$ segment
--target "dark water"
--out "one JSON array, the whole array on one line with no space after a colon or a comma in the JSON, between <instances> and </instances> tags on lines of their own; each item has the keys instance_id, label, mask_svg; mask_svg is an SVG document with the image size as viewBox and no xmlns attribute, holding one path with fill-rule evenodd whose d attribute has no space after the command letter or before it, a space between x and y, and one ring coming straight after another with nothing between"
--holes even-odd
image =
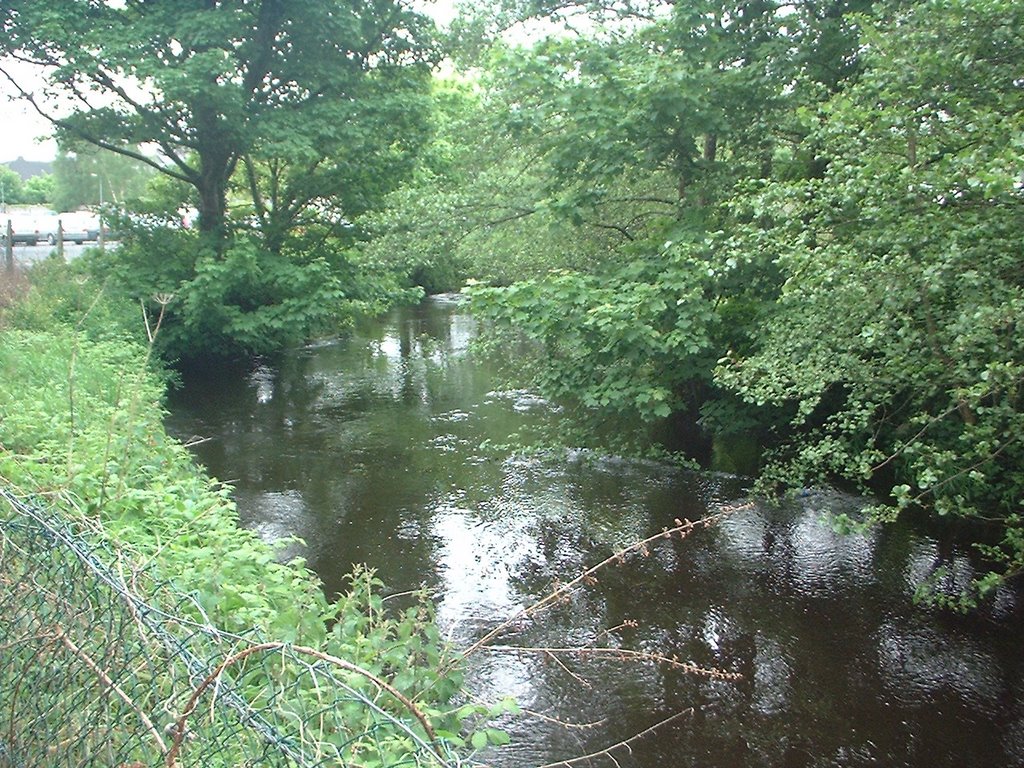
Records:
<instances>
[{"instance_id":1,"label":"dark water","mask_svg":"<svg viewBox=\"0 0 1024 768\"><path fill-rule=\"evenodd\" d=\"M614 755L621 766L1024 766L1024 667L1015 600L1004 594L994 619L946 619L913 608L909 598L942 556L959 579L970 577L969 559L929 538L897 527L869 536L839 536L821 521L824 513L856 507L856 499L819 491L786 508L747 507L683 541L666 541L600 575L596 583L536 619L519 621L497 646L562 647L610 646L657 653L743 675L739 682L709 678L659 665L505 649L474 655L469 687L487 701L510 694L533 713L503 722L515 742L487 758L498 766L535 766L600 750L679 712L680 718ZM335 592L354 563L369 563L396 593L425 584L435 596L444 632L465 646L549 588L679 518L696 518L744 503L747 481L723 474L685 472L660 464L613 459L582 452L543 458L512 456L505 445L561 418L556 408L529 393L494 391L488 372L465 356L475 325L452 301L434 300L368 325L348 340L301 349L279 364L225 378L189 381L171 404L170 428L179 435L210 437L195 451L212 474L235 485L242 521L268 539L299 535L308 546L291 545ZM581 765L612 766L605 757Z\"/></svg>"}]
</instances>

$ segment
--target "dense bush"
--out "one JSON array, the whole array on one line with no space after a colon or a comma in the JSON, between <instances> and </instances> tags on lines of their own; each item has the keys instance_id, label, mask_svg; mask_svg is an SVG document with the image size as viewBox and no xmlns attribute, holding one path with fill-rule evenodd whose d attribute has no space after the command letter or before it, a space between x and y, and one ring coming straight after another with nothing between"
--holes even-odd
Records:
<instances>
[{"instance_id":1,"label":"dense bush","mask_svg":"<svg viewBox=\"0 0 1024 768\"><path fill-rule=\"evenodd\" d=\"M394 303L416 299L422 294L416 289L401 288L390 270L352 261L353 252L334 240L323 238L320 249L277 252L267 249L254 234L239 234L220 256L204 248L198 234L157 221L126 227L124 241L117 250L91 251L76 268L94 282L102 283L115 300L136 306L148 318L151 331L161 316L161 331L155 338L157 355L168 362L219 361L276 353L317 336L338 334L358 315L379 312Z\"/></svg>"},{"instance_id":2,"label":"dense bush","mask_svg":"<svg viewBox=\"0 0 1024 768\"><path fill-rule=\"evenodd\" d=\"M470 292L496 347L526 337L538 352L535 380L545 391L588 407L648 419L694 417L714 436L744 431L758 436L768 448L760 485L765 492L836 481L879 495L868 523L892 519L906 509L958 522L987 562L968 593L930 597L963 609L1024 568L1024 448L1024 352L1018 327L1024 312L1022 150L1024 99L1017 62L1024 56L1024 20L1019 2L946 0L884 4L831 3L824 17L801 5L782 15L772 3L735 6L710 0L674 8L658 21L582 43L550 42L508 58L522 76L493 96L507 99L511 116L498 135L514 132L533 150L528 173L551 179L541 198L519 209L559 210L580 228L618 229L626 240L590 267L535 273L510 286L474 286ZM647 214L636 216L634 178L648 168ZM677 210L659 207L673 195L663 182L678 181ZM539 228L534 239L554 245Z\"/></svg>"}]
</instances>

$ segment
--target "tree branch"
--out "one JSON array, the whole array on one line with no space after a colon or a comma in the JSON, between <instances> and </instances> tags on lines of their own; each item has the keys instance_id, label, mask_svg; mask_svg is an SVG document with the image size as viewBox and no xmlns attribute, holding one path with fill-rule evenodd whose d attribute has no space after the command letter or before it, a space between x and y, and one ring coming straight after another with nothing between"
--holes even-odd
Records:
<instances>
[{"instance_id":1,"label":"tree branch","mask_svg":"<svg viewBox=\"0 0 1024 768\"><path fill-rule=\"evenodd\" d=\"M649 552L649 546L660 540L672 538L677 535L682 540L699 528L705 528L716 523L729 514L740 509L749 508L749 504L731 507L723 511L695 521L687 520L683 521L677 520L675 526L665 528L659 533L634 543L615 553L585 571L572 580L562 585L558 585L542 599L516 612L467 648L460 656L460 660L483 648L517 622L541 612L562 600L581 585L594 582L594 574L613 563L623 563L626 557L633 554Z\"/></svg>"},{"instance_id":2,"label":"tree branch","mask_svg":"<svg viewBox=\"0 0 1024 768\"><path fill-rule=\"evenodd\" d=\"M148 716L109 676L95 661L69 638L62 628L58 624L55 628L55 634L61 641L64 646L74 654L111 690L126 704L135 712L154 740L162 753L167 751L166 745L152 721Z\"/></svg>"},{"instance_id":3,"label":"tree branch","mask_svg":"<svg viewBox=\"0 0 1024 768\"><path fill-rule=\"evenodd\" d=\"M587 763L599 757L607 757L615 762L610 753L617 749L623 748L631 752L633 744L669 724L685 716L692 716L695 711L693 707L676 713L662 720L627 739L592 753L561 761L545 764L536 768L558 768L563 767L568 768L583 763Z\"/></svg>"},{"instance_id":4,"label":"tree branch","mask_svg":"<svg viewBox=\"0 0 1024 768\"><path fill-rule=\"evenodd\" d=\"M742 679L743 675L713 668L701 667L690 662L684 662L673 656L671 657L660 654L621 648L591 647L572 648L568 647L543 647L496 645L483 647L481 651L490 652L540 653L553 658L559 655L575 656L581 659L592 658L625 661L643 661L662 664L688 673L715 679L737 681Z\"/></svg>"},{"instance_id":5,"label":"tree branch","mask_svg":"<svg viewBox=\"0 0 1024 768\"><path fill-rule=\"evenodd\" d=\"M50 114L40 106L34 94L25 90L4 67L0 65L0 72L13 86L18 92L20 97L27 102L38 115L56 127L74 134L84 141L98 147L141 162L153 168L159 172L190 184L195 183L194 171L188 166L180 162L173 154L170 158L183 168L182 172L175 171L140 152L116 145L96 137L74 124ZM185 170L192 172L193 175L186 175Z\"/></svg>"},{"instance_id":6,"label":"tree branch","mask_svg":"<svg viewBox=\"0 0 1024 768\"><path fill-rule=\"evenodd\" d=\"M624 226L588 221L588 224L597 228L608 229L618 232L629 241L632 242L636 239Z\"/></svg>"}]
</instances>

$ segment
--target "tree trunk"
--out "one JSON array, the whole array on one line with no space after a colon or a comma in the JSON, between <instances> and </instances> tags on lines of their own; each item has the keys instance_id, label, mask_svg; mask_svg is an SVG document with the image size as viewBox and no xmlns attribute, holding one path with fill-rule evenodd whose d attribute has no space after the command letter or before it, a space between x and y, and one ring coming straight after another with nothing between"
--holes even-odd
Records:
<instances>
[{"instance_id":1,"label":"tree trunk","mask_svg":"<svg viewBox=\"0 0 1024 768\"><path fill-rule=\"evenodd\" d=\"M698 196L698 205L703 208L709 206L709 198L708 191L710 187L707 179L710 169L716 158L718 141L716 134L708 133L704 138L702 156L702 164L705 177L701 192Z\"/></svg>"},{"instance_id":2,"label":"tree trunk","mask_svg":"<svg viewBox=\"0 0 1024 768\"><path fill-rule=\"evenodd\" d=\"M203 126L212 126L211 130L199 131L208 139L198 150L200 168L196 185L199 196L199 233L220 257L226 250L228 236L226 206L226 189L237 160L237 153L233 151L221 127L217 125L218 115L211 110L209 114L197 118L197 123Z\"/></svg>"},{"instance_id":3,"label":"tree trunk","mask_svg":"<svg viewBox=\"0 0 1024 768\"><path fill-rule=\"evenodd\" d=\"M705 135L704 142L702 159L706 164L710 164L714 162L716 158L718 142L717 134L709 133Z\"/></svg>"},{"instance_id":4,"label":"tree trunk","mask_svg":"<svg viewBox=\"0 0 1024 768\"><path fill-rule=\"evenodd\" d=\"M227 242L227 197L224 183L218 181L217 177L209 177L204 173L198 186L199 192L199 230L201 235L211 246L218 256L223 255Z\"/></svg>"}]
</instances>

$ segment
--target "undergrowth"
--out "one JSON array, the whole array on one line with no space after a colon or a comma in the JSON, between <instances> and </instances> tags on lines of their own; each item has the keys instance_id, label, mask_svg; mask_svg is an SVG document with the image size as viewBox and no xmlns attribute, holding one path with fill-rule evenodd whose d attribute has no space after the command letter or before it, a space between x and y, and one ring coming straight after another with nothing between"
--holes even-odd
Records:
<instances>
[{"instance_id":1,"label":"undergrowth","mask_svg":"<svg viewBox=\"0 0 1024 768\"><path fill-rule=\"evenodd\" d=\"M272 546L240 526L231 489L200 471L185 447L165 433L162 400L168 374L153 357L141 311L117 304L98 286L72 268L47 263L31 276L33 286L20 300L0 310L0 483L13 492L64 510L73 524L106 541L130 573L144 570L192 595L201 620L231 633L255 631L270 640L305 645L355 664L392 684L429 716L435 729L460 742L481 709L457 706L462 674L447 663L448 648L439 635L431 605L424 598L404 612L382 610L382 584L369 572L355 571L349 591L332 604L326 599L318 580L301 559L281 563ZM149 335L158 329L158 318L149 318Z\"/></svg>"}]
</instances>

